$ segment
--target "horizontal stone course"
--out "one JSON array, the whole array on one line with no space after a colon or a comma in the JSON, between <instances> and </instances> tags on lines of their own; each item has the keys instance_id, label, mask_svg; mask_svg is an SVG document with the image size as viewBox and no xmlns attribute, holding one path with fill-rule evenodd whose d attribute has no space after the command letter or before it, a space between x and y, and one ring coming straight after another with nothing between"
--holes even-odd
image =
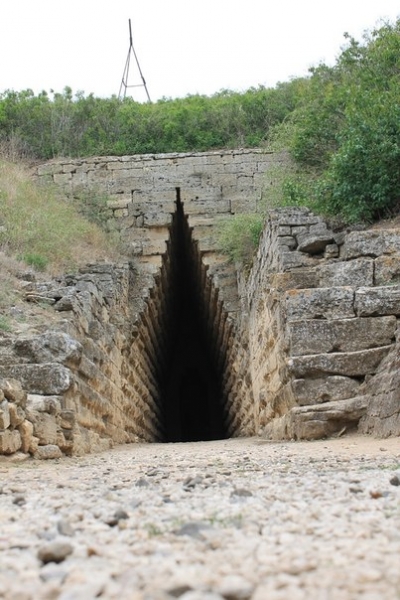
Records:
<instances>
[{"instance_id":1,"label":"horizontal stone course","mask_svg":"<svg viewBox=\"0 0 400 600\"><path fill-rule=\"evenodd\" d=\"M319 319L313 320L291 321L288 326L288 341L290 345L291 356L301 356L334 352L355 352L360 350L382 346L387 346L393 342L397 325L395 316L371 317L347 319L323 320Z\"/></svg>"}]
</instances>

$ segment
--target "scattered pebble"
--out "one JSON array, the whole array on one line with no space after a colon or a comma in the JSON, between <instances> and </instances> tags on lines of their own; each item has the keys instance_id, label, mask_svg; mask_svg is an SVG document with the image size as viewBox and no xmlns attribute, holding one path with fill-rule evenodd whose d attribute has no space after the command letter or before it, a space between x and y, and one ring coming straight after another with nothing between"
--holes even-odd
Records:
<instances>
[{"instance_id":1,"label":"scattered pebble","mask_svg":"<svg viewBox=\"0 0 400 600\"><path fill-rule=\"evenodd\" d=\"M385 452L381 453L379 441L348 435L318 442L281 443L255 439L238 439L182 444L140 444L118 447L103 453L62 459L1 464L0 525L0 597L6 600L88 600L96 597L114 600L304 600L330 597L346 600L357 598L388 600L397 597L400 586L398 559L400 555L399 472L400 457L396 441L385 440Z\"/></svg>"}]
</instances>

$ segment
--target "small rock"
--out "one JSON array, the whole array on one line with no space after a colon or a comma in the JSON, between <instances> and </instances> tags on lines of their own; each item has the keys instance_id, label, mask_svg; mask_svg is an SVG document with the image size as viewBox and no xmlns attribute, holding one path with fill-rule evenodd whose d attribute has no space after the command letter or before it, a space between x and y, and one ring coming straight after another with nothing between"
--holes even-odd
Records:
<instances>
[{"instance_id":1,"label":"small rock","mask_svg":"<svg viewBox=\"0 0 400 600\"><path fill-rule=\"evenodd\" d=\"M13 501L12 499L13 504L20 506L24 505L26 502L25 496L19 494L15 496L14 495Z\"/></svg>"},{"instance_id":2,"label":"small rock","mask_svg":"<svg viewBox=\"0 0 400 600\"><path fill-rule=\"evenodd\" d=\"M242 577L238 575L228 575L230 576L225 576L215 589L220 594L227 600L246 600L251 597L252 593L254 589L254 585Z\"/></svg>"},{"instance_id":3,"label":"small rock","mask_svg":"<svg viewBox=\"0 0 400 600\"><path fill-rule=\"evenodd\" d=\"M202 522L190 522L185 524L177 530L174 530L175 535L181 536L185 535L186 536L193 537L199 539L203 539L203 535L201 533L202 530L211 529L211 527L209 524Z\"/></svg>"},{"instance_id":4,"label":"small rock","mask_svg":"<svg viewBox=\"0 0 400 600\"><path fill-rule=\"evenodd\" d=\"M391 485L396 486L400 486L400 477L397 475L395 475L389 480Z\"/></svg>"},{"instance_id":5,"label":"small rock","mask_svg":"<svg viewBox=\"0 0 400 600\"><path fill-rule=\"evenodd\" d=\"M249 491L249 490L242 488L235 488L231 493L231 497L237 496L240 497L249 497L253 496L252 492Z\"/></svg>"},{"instance_id":6,"label":"small rock","mask_svg":"<svg viewBox=\"0 0 400 600\"><path fill-rule=\"evenodd\" d=\"M190 476L185 479L183 485L184 489L188 490L194 488L203 481L203 477L197 475L194 477Z\"/></svg>"},{"instance_id":7,"label":"small rock","mask_svg":"<svg viewBox=\"0 0 400 600\"><path fill-rule=\"evenodd\" d=\"M45 564L52 562L59 563L63 562L73 551L72 545L68 543L54 541L43 546L39 548L37 556L41 561Z\"/></svg>"},{"instance_id":8,"label":"small rock","mask_svg":"<svg viewBox=\"0 0 400 600\"><path fill-rule=\"evenodd\" d=\"M115 511L114 515L106 519L105 522L107 524L111 527L114 527L118 525L121 520L125 520L129 518L129 516L127 512L122 509L119 509Z\"/></svg>"},{"instance_id":9,"label":"small rock","mask_svg":"<svg viewBox=\"0 0 400 600\"><path fill-rule=\"evenodd\" d=\"M136 486L139 487L148 487L149 485L149 483L143 476L136 481Z\"/></svg>"},{"instance_id":10,"label":"small rock","mask_svg":"<svg viewBox=\"0 0 400 600\"><path fill-rule=\"evenodd\" d=\"M63 454L59 447L53 444L50 444L42 446L38 446L37 450L35 454L35 458L42 459L42 460L53 459L62 458Z\"/></svg>"},{"instance_id":11,"label":"small rock","mask_svg":"<svg viewBox=\"0 0 400 600\"><path fill-rule=\"evenodd\" d=\"M374 499L377 499L383 497L383 493L381 491L377 490L372 490L374 491L370 491L370 497Z\"/></svg>"},{"instance_id":12,"label":"small rock","mask_svg":"<svg viewBox=\"0 0 400 600\"><path fill-rule=\"evenodd\" d=\"M57 529L60 534L66 536L71 537L75 534L74 530L71 525L67 520L63 519L61 519L57 524Z\"/></svg>"}]
</instances>

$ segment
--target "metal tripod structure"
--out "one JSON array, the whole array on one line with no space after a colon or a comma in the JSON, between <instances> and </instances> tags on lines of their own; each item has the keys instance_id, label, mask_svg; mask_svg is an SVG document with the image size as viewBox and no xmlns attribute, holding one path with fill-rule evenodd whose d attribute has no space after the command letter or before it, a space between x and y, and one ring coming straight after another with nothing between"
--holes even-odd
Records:
<instances>
[{"instance_id":1,"label":"metal tripod structure","mask_svg":"<svg viewBox=\"0 0 400 600\"><path fill-rule=\"evenodd\" d=\"M131 21L129 18L129 28L130 44L126 61L125 68L123 74L120 88L118 97L120 101L126 97L126 93L128 88L144 87L147 96L148 102L151 102L150 96L147 87L146 82L142 73L136 53L133 46L133 42L131 25ZM131 57L133 54L142 82L142 84L128 85L128 81Z\"/></svg>"}]
</instances>

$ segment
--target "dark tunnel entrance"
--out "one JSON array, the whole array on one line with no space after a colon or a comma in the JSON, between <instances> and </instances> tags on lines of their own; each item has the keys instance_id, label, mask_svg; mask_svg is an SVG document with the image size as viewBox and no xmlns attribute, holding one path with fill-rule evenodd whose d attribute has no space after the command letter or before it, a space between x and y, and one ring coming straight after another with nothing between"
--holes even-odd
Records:
<instances>
[{"instance_id":1,"label":"dark tunnel entrance","mask_svg":"<svg viewBox=\"0 0 400 600\"><path fill-rule=\"evenodd\" d=\"M190 231L180 198L180 190L177 189L177 207L172 226L169 251L172 267L170 277L171 302L169 312L169 339L167 345L167 355L160 393L161 416L164 442L182 442L221 439L227 437L224 425L222 375L215 363L206 321L201 286L195 260L198 255L197 245L192 239Z\"/></svg>"}]
</instances>

